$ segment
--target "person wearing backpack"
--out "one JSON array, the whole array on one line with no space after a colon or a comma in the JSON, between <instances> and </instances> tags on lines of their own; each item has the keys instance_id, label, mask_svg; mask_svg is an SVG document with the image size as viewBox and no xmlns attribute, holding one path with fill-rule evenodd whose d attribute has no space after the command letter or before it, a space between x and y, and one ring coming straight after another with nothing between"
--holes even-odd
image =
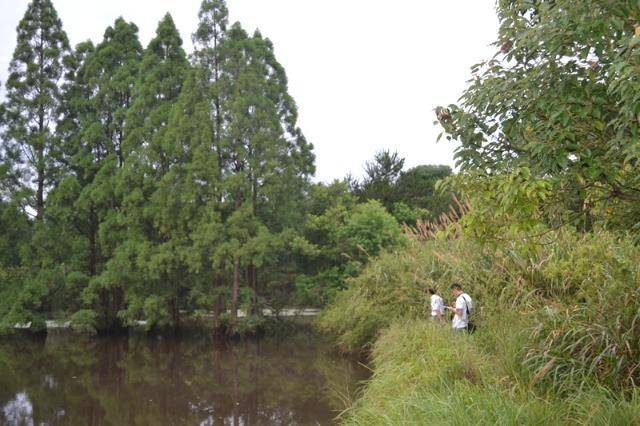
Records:
<instances>
[{"instance_id":1,"label":"person wearing backpack","mask_svg":"<svg viewBox=\"0 0 640 426\"><path fill-rule=\"evenodd\" d=\"M454 307L450 307L448 308L454 312L454 317L452 323L452 329L455 331L466 331L472 334L475 330L475 326L470 320L470 316L473 311L473 301L469 295L464 292L460 284L454 283L451 287L453 294L456 299Z\"/></svg>"}]
</instances>

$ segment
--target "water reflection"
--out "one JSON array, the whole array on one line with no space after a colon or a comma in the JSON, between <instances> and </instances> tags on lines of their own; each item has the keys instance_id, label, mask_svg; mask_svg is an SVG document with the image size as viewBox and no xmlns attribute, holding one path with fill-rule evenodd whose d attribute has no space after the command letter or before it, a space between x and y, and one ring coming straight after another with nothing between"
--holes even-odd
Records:
<instances>
[{"instance_id":1,"label":"water reflection","mask_svg":"<svg viewBox=\"0 0 640 426\"><path fill-rule=\"evenodd\" d=\"M288 339L270 339L220 346L207 337L178 339L156 338L106 338L87 340L61 335L48 336L46 340L14 339L0 341L0 424L15 425L186 425L331 424L337 410L343 409L342 401L350 397L367 373L356 362L335 356L327 344L320 342L316 336L305 334Z\"/></svg>"},{"instance_id":2,"label":"water reflection","mask_svg":"<svg viewBox=\"0 0 640 426\"><path fill-rule=\"evenodd\" d=\"M25 426L34 424L33 419L33 406L26 393L24 392L19 392L14 399L10 400L3 408L4 419L8 425L25 425Z\"/></svg>"}]
</instances>

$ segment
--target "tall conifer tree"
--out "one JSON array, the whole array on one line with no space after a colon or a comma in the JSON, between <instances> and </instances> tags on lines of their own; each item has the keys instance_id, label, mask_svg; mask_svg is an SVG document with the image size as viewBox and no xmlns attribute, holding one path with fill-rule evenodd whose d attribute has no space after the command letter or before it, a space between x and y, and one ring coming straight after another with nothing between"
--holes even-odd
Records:
<instances>
[{"instance_id":1,"label":"tall conifer tree","mask_svg":"<svg viewBox=\"0 0 640 426\"><path fill-rule=\"evenodd\" d=\"M181 167L186 159L182 150L183 146L166 137L172 108L176 104L189 68L186 54L182 48L182 41L171 16L167 14L159 24L156 34L145 51L140 67L138 79L134 91L133 103L127 114L125 128L126 138L124 143L125 161L117 176L117 196L122 202L117 222L126 228L114 256L107 266L108 271L115 276L120 275L122 281L128 281L126 320L131 321L141 317L147 320L149 325L176 325L179 321L179 312L184 296L188 293L185 289L190 282L184 274L185 268L181 254L188 242L182 221L189 217L184 209L177 208L172 192L175 181L170 172L172 168Z\"/></svg>"},{"instance_id":2,"label":"tall conifer tree","mask_svg":"<svg viewBox=\"0 0 640 426\"><path fill-rule=\"evenodd\" d=\"M133 102L133 92L137 79L142 50L138 37L138 27L119 18L105 32L103 41L85 58L74 82L77 96L86 96L86 100L76 100L82 106L78 120L80 136L74 139L76 145L73 163L81 172L84 185L76 202L76 208L87 213L89 227L85 230L89 248L89 275L93 277L85 296L101 306L102 326L113 326L116 322L116 313L124 307L124 282L119 282L104 272L104 266L122 237L122 230L118 223L121 200L118 196L116 175L123 166L127 153L125 145L127 114Z\"/></svg>"},{"instance_id":3,"label":"tall conifer tree","mask_svg":"<svg viewBox=\"0 0 640 426\"><path fill-rule=\"evenodd\" d=\"M224 58L224 53L221 47L227 36L228 18L228 11L225 0L204 0L199 11L199 25L193 36L195 48L194 61L198 75L203 81L207 96L211 105L211 145L218 158L218 181L223 179L223 170L225 166L224 141L223 133L225 124L225 117L220 82Z\"/></svg>"},{"instance_id":4,"label":"tall conifer tree","mask_svg":"<svg viewBox=\"0 0 640 426\"><path fill-rule=\"evenodd\" d=\"M239 289L240 267L246 267L246 280L253 292L255 304L258 287L258 266L266 264L269 253L273 254L273 247L283 245L279 233L288 228L294 228L300 221L303 212L298 208L310 175L313 171L312 147L306 141L297 125L297 113L294 101L288 93L286 76L282 67L275 58L271 42L257 33L251 38L237 23L228 31L228 37L222 47L225 59L219 89L228 121L225 134L228 157L226 169L225 187L229 194L229 232L235 236L230 241L233 260L232 293L232 313L236 309Z\"/></svg>"},{"instance_id":5,"label":"tall conifer tree","mask_svg":"<svg viewBox=\"0 0 640 426\"><path fill-rule=\"evenodd\" d=\"M208 127L209 141L200 140L196 141L201 152L209 152L216 156L215 173L215 184L216 208L220 208L224 195L224 191L221 187L224 177L228 154L225 135L227 116L220 84L224 59L224 53L221 47L226 39L228 27L228 9L224 0L203 0L199 12L199 24L193 36L195 50L193 56L194 71L193 80L184 94L186 100L189 95L194 103L199 103L198 111L207 114L206 122ZM202 247L207 257L217 264L213 269L211 278L213 287L213 293L218 295L214 306L216 311L222 311L224 307L224 300L227 292L225 286L225 266L226 256L222 256L217 248L212 250L210 246L213 240L217 241L219 236L213 236L209 231L197 236L196 241L210 247ZM203 217L200 226L204 229L211 229L210 217ZM202 289L201 294L209 294L207 290ZM201 91L196 93L193 89ZM205 198L210 203L214 202Z\"/></svg>"},{"instance_id":6,"label":"tall conifer tree","mask_svg":"<svg viewBox=\"0 0 640 426\"><path fill-rule=\"evenodd\" d=\"M68 40L54 6L50 0L33 0L28 6L27 10L17 29L17 44L9 69L10 74L7 83L6 105L7 130L4 139L4 150L9 151L20 152L20 166L24 184L35 189L35 196L31 207L35 210L38 220L43 219L46 192L55 168L54 158L55 132L60 95L59 81L63 74L63 58L69 51Z\"/></svg>"}]
</instances>

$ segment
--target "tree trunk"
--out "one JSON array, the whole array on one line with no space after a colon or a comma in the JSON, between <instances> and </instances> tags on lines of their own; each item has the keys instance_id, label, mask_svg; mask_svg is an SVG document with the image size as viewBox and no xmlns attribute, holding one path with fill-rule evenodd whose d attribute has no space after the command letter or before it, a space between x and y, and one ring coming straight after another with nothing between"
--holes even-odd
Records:
<instances>
[{"instance_id":1,"label":"tree trunk","mask_svg":"<svg viewBox=\"0 0 640 426\"><path fill-rule=\"evenodd\" d=\"M38 166L38 171L37 184L36 207L36 218L39 222L43 220L44 210L44 171L42 165L43 160L39 160L40 164Z\"/></svg>"},{"instance_id":2,"label":"tree trunk","mask_svg":"<svg viewBox=\"0 0 640 426\"><path fill-rule=\"evenodd\" d=\"M89 271L91 278L97 275L98 252L97 241L97 218L95 212L93 208L91 208L90 212L89 237L90 248L89 265Z\"/></svg>"},{"instance_id":3,"label":"tree trunk","mask_svg":"<svg viewBox=\"0 0 640 426\"><path fill-rule=\"evenodd\" d=\"M231 308L232 320L234 327L237 320L238 303L239 291L239 275L240 273L239 268L240 268L238 255L234 253L233 262L233 271L232 294L232 304ZM238 192L235 197L235 206L236 212L242 204L242 195Z\"/></svg>"},{"instance_id":4,"label":"tree trunk","mask_svg":"<svg viewBox=\"0 0 640 426\"><path fill-rule=\"evenodd\" d=\"M224 312L225 306L225 299L223 294L219 294L213 306L213 315L214 329L217 329L219 325L219 318L220 314ZM220 273L214 272L213 280L213 288L215 289L220 288L223 284L223 278ZM222 266L219 268L222 269Z\"/></svg>"},{"instance_id":5,"label":"tree trunk","mask_svg":"<svg viewBox=\"0 0 640 426\"><path fill-rule=\"evenodd\" d=\"M236 255L233 262L233 274L232 291L231 310L232 320L234 324L236 323L238 314L238 307L239 285L239 261Z\"/></svg>"},{"instance_id":6,"label":"tree trunk","mask_svg":"<svg viewBox=\"0 0 640 426\"><path fill-rule=\"evenodd\" d=\"M38 117L38 130L39 134L42 139L39 143L36 149L37 153L36 160L37 183L36 206L36 218L39 222L43 220L44 210L44 195L45 165L45 148L46 144L45 125L45 113L44 106L41 100L39 100ZM43 84L44 76L44 50L43 31L40 32L39 54L40 84ZM38 91L42 91L43 89L41 85Z\"/></svg>"},{"instance_id":7,"label":"tree trunk","mask_svg":"<svg viewBox=\"0 0 640 426\"><path fill-rule=\"evenodd\" d=\"M248 274L249 284L253 292L252 297L252 315L260 315L258 304L258 297L257 274L257 269L255 265L251 264L248 269Z\"/></svg>"}]
</instances>

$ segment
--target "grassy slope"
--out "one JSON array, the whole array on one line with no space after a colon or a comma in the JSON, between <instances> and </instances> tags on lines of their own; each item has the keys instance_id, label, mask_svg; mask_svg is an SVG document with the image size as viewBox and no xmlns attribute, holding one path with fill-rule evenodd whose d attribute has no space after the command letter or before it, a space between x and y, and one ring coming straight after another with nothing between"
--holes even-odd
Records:
<instances>
[{"instance_id":1,"label":"grassy slope","mask_svg":"<svg viewBox=\"0 0 640 426\"><path fill-rule=\"evenodd\" d=\"M339 346L346 351L370 350L374 364L374 374L360 398L341 418L347 424L640 424L640 397L633 383L637 383L640 360L640 248L605 233L584 236L564 231L549 235L549 243L533 247L518 244L518 237L498 247L481 246L465 238L414 242L394 253L385 253L371 263L325 311L319 322L320 328L335 335ZM440 327L427 321L427 285L437 287L444 295L449 283L460 280L479 303L475 322L481 327L474 336L453 336L447 327Z\"/></svg>"},{"instance_id":2,"label":"grassy slope","mask_svg":"<svg viewBox=\"0 0 640 426\"><path fill-rule=\"evenodd\" d=\"M555 398L551 395L543 397L528 389L527 384L515 382L511 373L518 346L513 346L521 338L514 333L500 334L500 341L496 341L480 331L473 336L455 336L446 328L425 320L411 320L407 322L397 322L383 332L373 348L375 371L362 396L343 418L345 424L354 425L390 424L398 425L413 424L444 424L457 425L480 424L524 424L539 425L558 424L635 425L640 418L640 401L636 399L628 401L612 398L606 390L593 388L564 399ZM493 343L493 347L485 346Z\"/></svg>"}]
</instances>

